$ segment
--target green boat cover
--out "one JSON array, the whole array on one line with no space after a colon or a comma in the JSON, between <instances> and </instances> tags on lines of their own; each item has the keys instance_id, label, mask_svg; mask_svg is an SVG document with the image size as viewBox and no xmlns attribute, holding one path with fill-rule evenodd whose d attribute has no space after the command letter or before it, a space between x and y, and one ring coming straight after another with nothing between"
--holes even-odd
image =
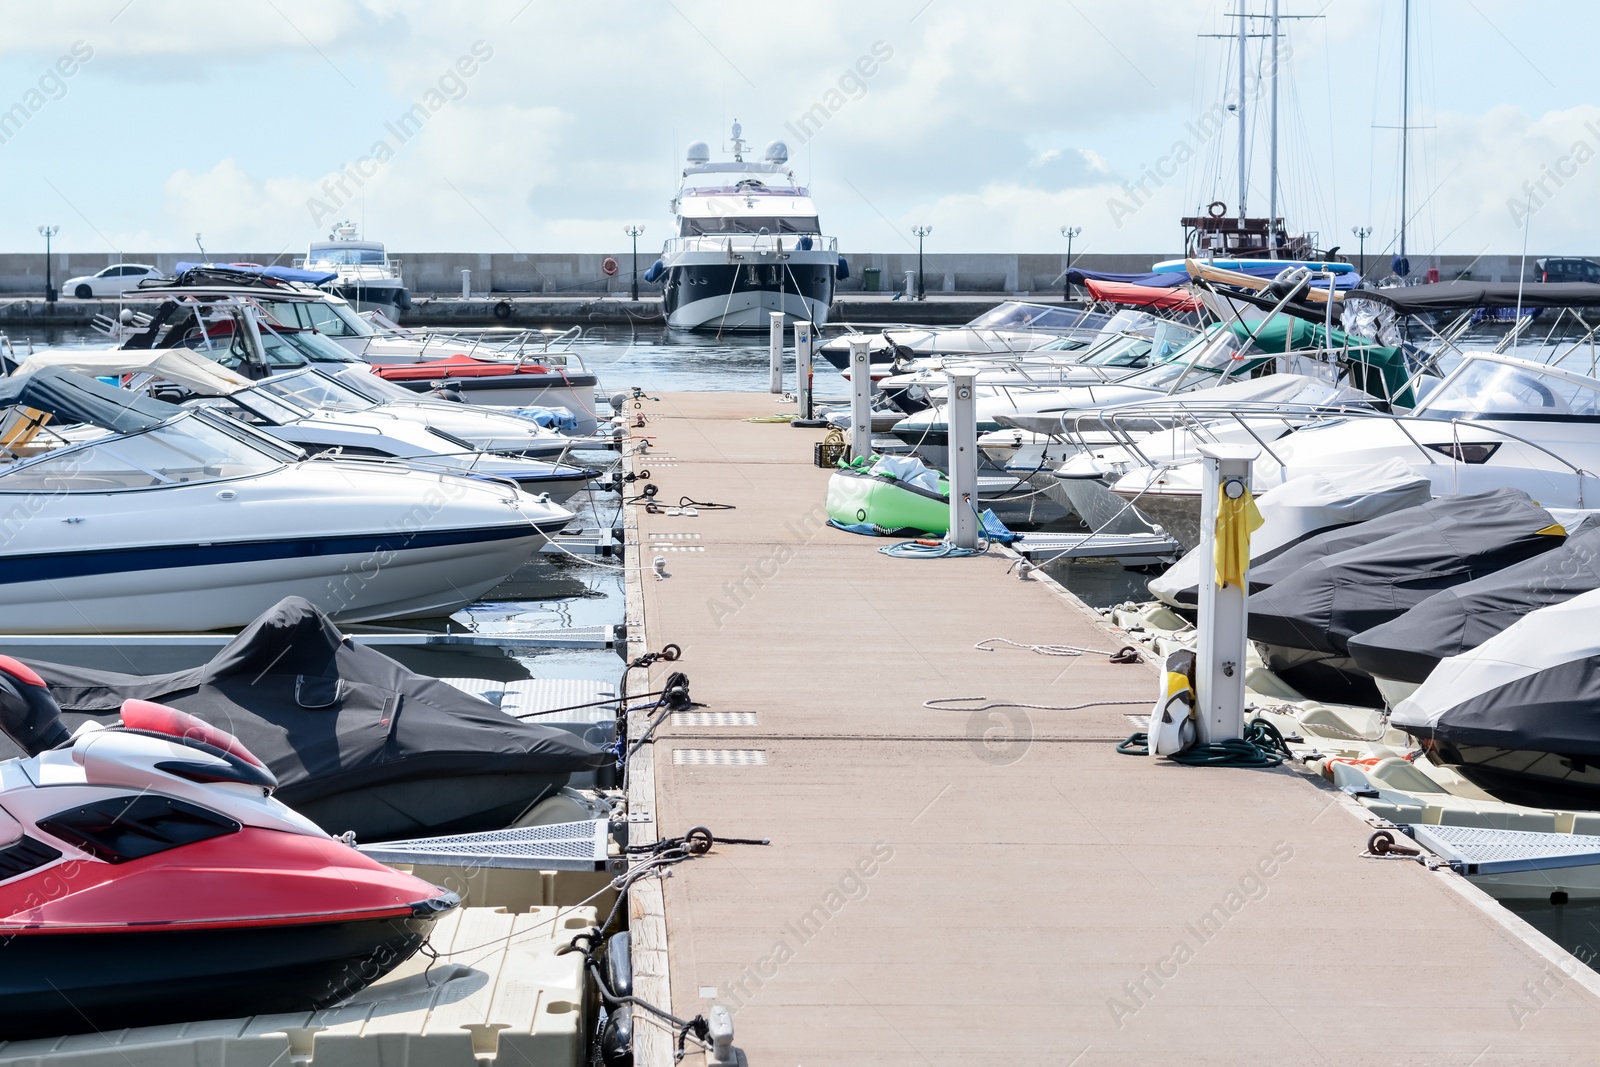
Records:
<instances>
[{"instance_id":1,"label":"green boat cover","mask_svg":"<svg viewBox=\"0 0 1600 1067\"><path fill-rule=\"evenodd\" d=\"M1380 346L1337 329L1329 330L1301 319L1278 315L1263 324L1232 323L1228 326L1240 340L1255 336L1253 349L1274 354L1326 348L1339 351L1347 358L1350 385L1399 407L1413 407L1416 399L1406 385L1410 376L1399 348Z\"/></svg>"}]
</instances>

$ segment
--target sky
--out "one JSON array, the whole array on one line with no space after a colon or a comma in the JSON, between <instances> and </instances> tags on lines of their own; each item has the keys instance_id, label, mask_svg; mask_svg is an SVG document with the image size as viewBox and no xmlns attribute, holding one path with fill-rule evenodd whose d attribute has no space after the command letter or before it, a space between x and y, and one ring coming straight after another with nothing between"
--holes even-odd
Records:
<instances>
[{"instance_id":1,"label":"sky","mask_svg":"<svg viewBox=\"0 0 1600 1067\"><path fill-rule=\"evenodd\" d=\"M40 223L58 225L61 250L107 254L194 249L293 254L345 217L395 250L546 253L623 250L625 225L644 224L641 249L657 247L673 226L669 206L688 143L705 139L721 155L735 118L754 145L784 139L798 177L812 189L826 231L847 251L892 252L914 248L913 226L930 226L929 252L1063 252L1062 226L1081 227L1074 252L1167 253L1181 246L1177 219L1217 200L1235 210L1240 129L1250 156L1247 203L1252 215L1266 212L1270 41L1249 40L1243 124L1225 109L1237 99L1235 41L1237 0L1011 0L1005 4L925 0L767 4L624 0L601 4L484 0L272 0L205 6L176 0L88 0L9 7L0 57L0 251L35 251ZM1426 254L1600 253L1600 106L1591 73L1600 6L1589 0L1413 0L1407 251ZM1400 228L1401 0L1280 0L1284 36L1279 48L1280 210L1292 228L1355 251L1354 226L1370 227L1369 256L1393 252ZM1262 14L1271 0L1243 0L1248 14Z\"/></svg>"}]
</instances>

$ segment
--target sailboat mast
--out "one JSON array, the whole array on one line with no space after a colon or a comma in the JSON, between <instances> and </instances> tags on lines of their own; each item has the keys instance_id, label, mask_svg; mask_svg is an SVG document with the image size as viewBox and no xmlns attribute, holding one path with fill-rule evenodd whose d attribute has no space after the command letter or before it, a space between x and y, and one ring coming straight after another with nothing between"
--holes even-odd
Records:
<instances>
[{"instance_id":1,"label":"sailboat mast","mask_svg":"<svg viewBox=\"0 0 1600 1067\"><path fill-rule=\"evenodd\" d=\"M1409 53L1410 41L1409 30L1410 0L1403 0L1403 72L1401 128L1400 212L1398 243L1400 257L1403 261L1406 257L1407 191L1408 167L1409 85Z\"/></svg>"},{"instance_id":2,"label":"sailboat mast","mask_svg":"<svg viewBox=\"0 0 1600 1067\"><path fill-rule=\"evenodd\" d=\"M1239 128L1238 159L1238 214L1242 221L1246 216L1247 191L1248 187L1247 158L1246 81L1246 50L1248 35L1247 28L1248 20L1245 14L1245 8L1242 0L1238 17L1238 110Z\"/></svg>"},{"instance_id":3,"label":"sailboat mast","mask_svg":"<svg viewBox=\"0 0 1600 1067\"><path fill-rule=\"evenodd\" d=\"M1278 215L1278 96L1279 8L1279 0L1271 0L1271 55L1269 59L1271 74L1269 170L1269 209L1268 213L1269 255L1275 258L1278 250L1276 226Z\"/></svg>"}]
</instances>

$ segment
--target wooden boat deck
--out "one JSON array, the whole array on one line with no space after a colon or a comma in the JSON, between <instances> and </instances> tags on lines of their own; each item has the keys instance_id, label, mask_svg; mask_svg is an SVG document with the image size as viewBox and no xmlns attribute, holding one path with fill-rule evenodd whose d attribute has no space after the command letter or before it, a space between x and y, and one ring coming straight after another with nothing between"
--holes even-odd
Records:
<instances>
[{"instance_id":1,"label":"wooden boat deck","mask_svg":"<svg viewBox=\"0 0 1600 1067\"><path fill-rule=\"evenodd\" d=\"M688 673L697 713L669 718L631 766L637 828L670 837L700 823L722 836L772 839L772 846L723 845L634 891L636 990L686 1017L726 1004L750 1064L1460 1064L1589 1064L1600 1027L1600 978L1454 874L1358 857L1370 830L1343 795L1300 771L1190 768L1115 753L1154 694L1155 667L973 646L989 637L1112 651L1123 642L1099 617L1044 579L1017 580L1005 556L911 562L881 556L878 542L824 527L825 473L810 462L817 431L741 421L783 407L767 394L675 394L646 405L652 449L631 463L651 470L662 505L687 497L737 506L688 518L628 509L630 656L675 641L684 659L650 669L651 690L673 669ZM922 701L954 696L1050 705L1137 701L1075 710L930 711ZM665 1032L640 1024L640 1065L671 1063ZM658 555L669 577L651 575Z\"/></svg>"}]
</instances>

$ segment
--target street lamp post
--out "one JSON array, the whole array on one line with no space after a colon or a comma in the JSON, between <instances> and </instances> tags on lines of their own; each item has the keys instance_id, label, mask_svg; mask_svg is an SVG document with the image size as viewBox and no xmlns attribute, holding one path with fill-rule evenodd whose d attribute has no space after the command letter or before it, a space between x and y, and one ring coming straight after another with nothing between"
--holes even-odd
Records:
<instances>
[{"instance_id":1,"label":"street lamp post","mask_svg":"<svg viewBox=\"0 0 1600 1067\"><path fill-rule=\"evenodd\" d=\"M923 244L925 237L931 234L932 230L931 226L920 225L913 227L913 232L918 239L918 280L917 285L918 291L917 300L925 300L925 284L923 264Z\"/></svg>"},{"instance_id":2,"label":"street lamp post","mask_svg":"<svg viewBox=\"0 0 1600 1067\"><path fill-rule=\"evenodd\" d=\"M639 300L637 259L637 239L644 231L646 227L642 224L631 224L624 227L624 232L632 238L632 266L631 299L635 302Z\"/></svg>"},{"instance_id":3,"label":"street lamp post","mask_svg":"<svg viewBox=\"0 0 1600 1067\"><path fill-rule=\"evenodd\" d=\"M1082 227L1060 226L1060 231L1067 240L1066 266L1063 272L1063 301L1065 302L1070 299L1071 282L1065 276L1072 268L1072 244L1075 237L1081 234Z\"/></svg>"},{"instance_id":4,"label":"street lamp post","mask_svg":"<svg viewBox=\"0 0 1600 1067\"><path fill-rule=\"evenodd\" d=\"M38 232L46 239L46 302L53 305L58 299L58 295L53 285L52 274L51 249L51 238L59 232L59 225L39 225Z\"/></svg>"},{"instance_id":5,"label":"street lamp post","mask_svg":"<svg viewBox=\"0 0 1600 1067\"><path fill-rule=\"evenodd\" d=\"M1351 232L1359 239L1359 269L1362 275L1365 276L1365 254L1364 250L1365 240L1373 233L1373 229L1370 225L1353 227Z\"/></svg>"}]
</instances>

